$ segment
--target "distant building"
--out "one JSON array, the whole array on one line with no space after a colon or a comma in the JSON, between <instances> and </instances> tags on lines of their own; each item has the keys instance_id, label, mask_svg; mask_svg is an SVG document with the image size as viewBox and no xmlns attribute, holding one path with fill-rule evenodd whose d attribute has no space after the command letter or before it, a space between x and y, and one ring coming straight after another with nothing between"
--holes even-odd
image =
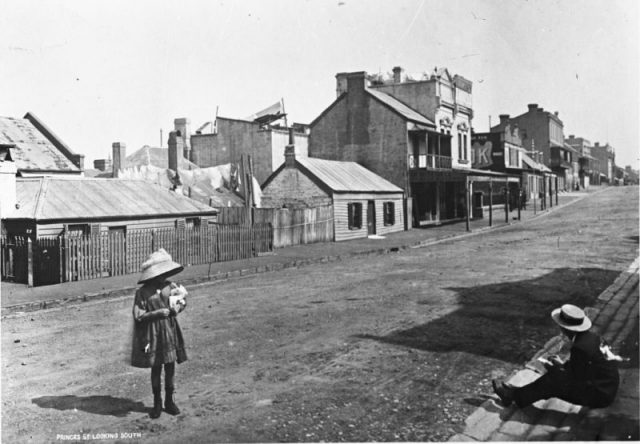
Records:
<instances>
[{"instance_id":1,"label":"distant building","mask_svg":"<svg viewBox=\"0 0 640 444\"><path fill-rule=\"evenodd\" d=\"M599 177L599 183L613 183L615 167L615 151L613 147L607 143L602 146L599 142L595 142L591 149L591 155L596 159L595 163L596 173Z\"/></svg>"},{"instance_id":2,"label":"distant building","mask_svg":"<svg viewBox=\"0 0 640 444\"><path fill-rule=\"evenodd\" d=\"M236 119L218 116L213 123L203 125L196 133L190 133L187 125L180 127L176 122L176 131L179 131L185 140L189 140L189 144L185 146L185 158L202 168L226 164L239 164L242 156L250 156L253 168L253 175L261 184L283 163L285 147L288 143L289 137L289 128L275 123L284 117L283 113L276 111L271 112L267 111L258 113L246 119ZM308 134L306 125L293 124L296 152L297 157L307 157ZM210 132L203 132L205 127Z\"/></svg>"},{"instance_id":3,"label":"distant building","mask_svg":"<svg viewBox=\"0 0 640 444\"><path fill-rule=\"evenodd\" d=\"M532 154L534 158L539 153L540 157L539 161L550 168L557 175L560 189L571 190L578 178L578 151L566 144L563 131L564 125L557 112L549 112L535 104L529 104L527 112L515 117L509 117L509 115L502 115L500 124L496 127L503 125L507 122L518 125L525 153Z\"/></svg>"},{"instance_id":4,"label":"distant building","mask_svg":"<svg viewBox=\"0 0 640 444\"><path fill-rule=\"evenodd\" d=\"M519 129L517 125L511 125L507 120L503 124L493 127L491 132L485 133L472 133L472 167L516 175L519 179L519 183L510 183L510 190L511 208L516 208L518 204L518 199L522 199L521 205L530 200L541 197L541 193L546 196L555 191L555 178L550 169L527 154L523 147ZM476 191L483 191L486 199L487 190L482 190L482 186L476 186ZM503 202L502 197L498 196L497 202ZM522 194L518 197L518 186L521 190ZM507 116L501 116L502 121Z\"/></svg>"},{"instance_id":5,"label":"distant building","mask_svg":"<svg viewBox=\"0 0 640 444\"><path fill-rule=\"evenodd\" d=\"M565 139L565 143L577 151L578 155L578 163L579 167L578 174L580 186L584 189L589 189L590 184L599 185L600 183L600 177L597 171L599 171L599 160L591 155L592 149L592 145L590 141L584 138L571 135Z\"/></svg>"},{"instance_id":6,"label":"distant building","mask_svg":"<svg viewBox=\"0 0 640 444\"><path fill-rule=\"evenodd\" d=\"M84 155L79 155L74 152L38 118L34 114L29 112L22 119L6 117L0 117L0 160L12 160L15 164L18 176L24 177L50 175L59 175L82 176L84 168Z\"/></svg>"}]
</instances>

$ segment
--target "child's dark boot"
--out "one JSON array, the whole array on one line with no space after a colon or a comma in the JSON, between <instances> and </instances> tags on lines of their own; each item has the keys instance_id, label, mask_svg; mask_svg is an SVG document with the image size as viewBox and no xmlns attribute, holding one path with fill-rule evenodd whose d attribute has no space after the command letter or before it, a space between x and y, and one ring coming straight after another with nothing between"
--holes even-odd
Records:
<instances>
[{"instance_id":1,"label":"child's dark boot","mask_svg":"<svg viewBox=\"0 0 640 444\"><path fill-rule=\"evenodd\" d=\"M165 410L168 414L175 415L181 414L180 413L180 411L176 404L175 404L173 396L174 389L169 387L166 388Z\"/></svg>"},{"instance_id":2,"label":"child's dark boot","mask_svg":"<svg viewBox=\"0 0 640 444\"><path fill-rule=\"evenodd\" d=\"M161 392L160 388L155 388L153 389L154 399L154 404L153 408L150 413L150 417L153 419L160 417L162 410L162 401Z\"/></svg>"}]
</instances>

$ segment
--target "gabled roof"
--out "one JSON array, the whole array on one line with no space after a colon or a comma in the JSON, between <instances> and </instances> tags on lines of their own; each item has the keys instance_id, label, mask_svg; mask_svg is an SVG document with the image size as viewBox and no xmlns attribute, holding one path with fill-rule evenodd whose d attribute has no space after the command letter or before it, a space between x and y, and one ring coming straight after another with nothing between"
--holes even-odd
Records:
<instances>
[{"instance_id":1,"label":"gabled roof","mask_svg":"<svg viewBox=\"0 0 640 444\"><path fill-rule=\"evenodd\" d=\"M7 117L0 117L0 145L8 148L11 156L19 171L47 171L65 173L80 173L80 169L75 165L40 131L35 127L31 121L25 118L20 119Z\"/></svg>"},{"instance_id":2,"label":"gabled roof","mask_svg":"<svg viewBox=\"0 0 640 444\"><path fill-rule=\"evenodd\" d=\"M62 220L76 220L97 221L103 219L122 219L145 218L162 216L177 217L188 215L216 215L216 210L208 206L160 186L139 180L80 178L62 178L49 176L34 178L16 178L16 201L20 208L11 214L11 219Z\"/></svg>"},{"instance_id":3,"label":"gabled roof","mask_svg":"<svg viewBox=\"0 0 640 444\"><path fill-rule=\"evenodd\" d=\"M334 192L341 193L348 192L401 193L404 191L400 188L355 162L350 162L336 161L313 158L298 158L296 161L298 165L302 166L303 170L308 172Z\"/></svg>"},{"instance_id":4,"label":"gabled roof","mask_svg":"<svg viewBox=\"0 0 640 444\"><path fill-rule=\"evenodd\" d=\"M436 128L435 123L426 117L390 95L374 89L366 88L366 91L378 101L391 108L397 113L407 120L417 123L429 126L435 129Z\"/></svg>"}]
</instances>

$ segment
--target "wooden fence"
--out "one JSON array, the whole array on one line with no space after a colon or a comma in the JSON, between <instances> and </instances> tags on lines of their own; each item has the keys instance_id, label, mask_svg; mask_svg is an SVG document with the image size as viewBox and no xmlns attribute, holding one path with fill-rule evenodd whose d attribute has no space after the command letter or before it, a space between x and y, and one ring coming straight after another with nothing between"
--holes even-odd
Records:
<instances>
[{"instance_id":1,"label":"wooden fence","mask_svg":"<svg viewBox=\"0 0 640 444\"><path fill-rule=\"evenodd\" d=\"M251 226L208 224L196 228L131 230L127 232L117 231L88 235L68 235L40 238L33 242L25 237L3 236L1 240L2 264L2 279L35 285L41 285L137 273L141 265L151 252L163 247L178 262L185 266L250 258L273 250L273 228L267 224L255 224Z\"/></svg>"},{"instance_id":2,"label":"wooden fence","mask_svg":"<svg viewBox=\"0 0 640 444\"><path fill-rule=\"evenodd\" d=\"M252 224L272 224L274 237L273 242L274 248L280 248L293 245L323 242L332 242L334 238L333 206L323 206L312 208L291 209L281 208L259 208L247 209L243 207L226 207L218 208L218 222L223 223L247 225Z\"/></svg>"}]
</instances>

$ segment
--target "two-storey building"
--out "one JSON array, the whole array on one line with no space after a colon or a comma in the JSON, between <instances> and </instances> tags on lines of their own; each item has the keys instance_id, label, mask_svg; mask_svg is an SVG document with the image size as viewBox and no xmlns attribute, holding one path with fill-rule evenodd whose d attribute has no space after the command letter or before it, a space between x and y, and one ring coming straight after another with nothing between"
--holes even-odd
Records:
<instances>
[{"instance_id":1,"label":"two-storey building","mask_svg":"<svg viewBox=\"0 0 640 444\"><path fill-rule=\"evenodd\" d=\"M595 173L599 178L599 184L609 183L613 183L615 163L615 151L613 147L607 143L602 145L598 142L595 142L591 149L591 154L596 160L596 169Z\"/></svg>"},{"instance_id":2,"label":"two-storey building","mask_svg":"<svg viewBox=\"0 0 640 444\"><path fill-rule=\"evenodd\" d=\"M337 74L337 99L310 124L309 156L329 160L354 161L403 189L407 198L406 207L408 218L416 226L462 218L466 216L465 194L470 166L470 148L472 109L472 83L461 76L451 76L446 69L435 70L432 74L415 79L405 76L401 68L396 67L391 78L359 72Z\"/></svg>"},{"instance_id":3,"label":"two-storey building","mask_svg":"<svg viewBox=\"0 0 640 444\"><path fill-rule=\"evenodd\" d=\"M550 169L527 154L523 146L518 126L509 123L508 116L501 114L501 122L497 125L492 127L489 133L473 133L472 140L472 167L505 173L518 177L519 182L508 182L510 194L510 207L514 208L518 205L526 205L527 201L538 198L542 195L546 196L548 190L553 190L555 177L551 173ZM474 185L474 192L483 191L487 195L487 183ZM504 202L504 196L499 195L492 198L491 204Z\"/></svg>"},{"instance_id":4,"label":"two-storey building","mask_svg":"<svg viewBox=\"0 0 640 444\"><path fill-rule=\"evenodd\" d=\"M577 151L564 142L563 123L559 116L558 112L549 112L535 104L529 104L527 112L515 117L504 116L513 124L517 124L520 129L521 139L526 152L535 156L539 156L540 162L549 167L558 176L558 185L560 189L569 190L574 187L574 170L577 178Z\"/></svg>"},{"instance_id":5,"label":"two-storey building","mask_svg":"<svg viewBox=\"0 0 640 444\"><path fill-rule=\"evenodd\" d=\"M584 189L588 189L591 184L598 185L600 184L599 167L599 160L591 155L592 145L590 141L582 137L575 137L574 135L570 135L564 142L578 152L578 178L580 186Z\"/></svg>"}]
</instances>

